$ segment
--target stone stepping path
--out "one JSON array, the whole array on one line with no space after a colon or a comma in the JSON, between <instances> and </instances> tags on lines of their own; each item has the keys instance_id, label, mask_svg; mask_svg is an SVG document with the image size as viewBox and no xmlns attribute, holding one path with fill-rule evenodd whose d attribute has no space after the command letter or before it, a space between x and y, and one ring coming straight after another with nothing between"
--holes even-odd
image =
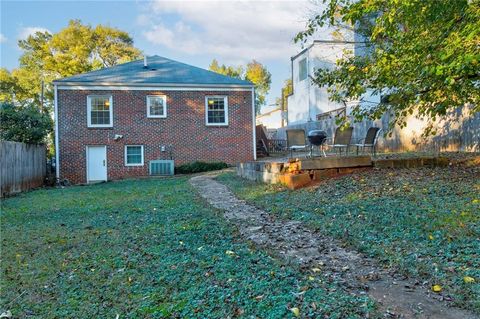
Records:
<instances>
[{"instance_id":1,"label":"stone stepping path","mask_svg":"<svg viewBox=\"0 0 480 319\"><path fill-rule=\"evenodd\" d=\"M380 309L384 314L385 318L400 318L471 319L480 317L463 310L449 307L434 294L417 283L413 283L403 279L400 275L392 273L381 267L374 261L354 251L345 249L339 241L311 230L298 221L282 220L237 198L226 186L214 180L215 175L202 175L190 178L190 183L207 202L215 208L223 211L226 219L236 225L242 237L252 242L260 249L264 249L274 256L282 259L288 263L293 263L304 269L320 268L323 275L332 277L341 282L350 291L360 294L367 294L372 298L377 301Z\"/></svg>"}]
</instances>

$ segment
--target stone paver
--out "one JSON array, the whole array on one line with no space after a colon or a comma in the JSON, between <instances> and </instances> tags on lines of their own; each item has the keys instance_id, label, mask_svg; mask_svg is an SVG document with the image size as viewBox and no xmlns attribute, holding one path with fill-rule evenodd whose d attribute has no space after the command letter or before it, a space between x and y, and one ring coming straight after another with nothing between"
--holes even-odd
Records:
<instances>
[{"instance_id":1,"label":"stone paver","mask_svg":"<svg viewBox=\"0 0 480 319\"><path fill-rule=\"evenodd\" d=\"M333 277L351 291L360 294L367 294L378 302L380 309L389 318L431 318L440 319L479 318L469 312L454 308L447 307L444 302L435 299L436 296L417 284L405 280L397 274L392 274L377 265L374 261L354 251L348 250L342 247L341 243L329 237L313 231L298 221L281 220L239 199L224 185L214 180L214 175L202 175L190 178L190 183L207 202L214 207L223 211L226 219L235 224L243 238L252 242L258 247L265 249L277 257L287 262L297 264L303 269L320 268L324 276Z\"/></svg>"}]
</instances>

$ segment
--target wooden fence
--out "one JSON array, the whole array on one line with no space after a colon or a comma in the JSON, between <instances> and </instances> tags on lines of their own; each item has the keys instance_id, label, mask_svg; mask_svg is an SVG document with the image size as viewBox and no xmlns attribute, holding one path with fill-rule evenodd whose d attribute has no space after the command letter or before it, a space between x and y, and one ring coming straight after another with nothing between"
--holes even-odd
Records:
<instances>
[{"instance_id":1,"label":"wooden fence","mask_svg":"<svg viewBox=\"0 0 480 319\"><path fill-rule=\"evenodd\" d=\"M0 141L0 195L1 197L27 190L33 188L42 186L46 175L46 149L44 145L35 145L16 142L4 141Z\"/></svg>"},{"instance_id":2,"label":"wooden fence","mask_svg":"<svg viewBox=\"0 0 480 319\"><path fill-rule=\"evenodd\" d=\"M422 137L423 129L428 125L426 121L416 119L412 116L406 119L408 125L404 128L395 127L392 131L392 136L382 134L379 140L378 149L380 151L402 152L407 151L430 151L434 152L447 151L455 151L480 152L480 112L474 113L469 107L465 107L452 111L445 119L435 122L434 126L436 130L434 135L427 137ZM335 118L332 117L295 125L290 125L287 127L279 129L277 133L277 138L286 139L285 129L303 129L307 132L314 129L325 131L328 136L333 136L337 126ZM384 114L381 119L375 121L365 120L361 122L353 124L354 132L353 131L352 143L356 143L359 139L364 138L369 127L375 126L381 128L384 132L388 132L388 125L390 118L389 114Z\"/></svg>"}]
</instances>

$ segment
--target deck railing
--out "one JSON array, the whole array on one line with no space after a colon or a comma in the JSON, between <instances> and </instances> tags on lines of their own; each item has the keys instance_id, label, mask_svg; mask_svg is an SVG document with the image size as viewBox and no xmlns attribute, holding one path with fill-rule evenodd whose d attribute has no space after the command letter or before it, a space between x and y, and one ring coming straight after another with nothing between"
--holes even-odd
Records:
<instances>
[{"instance_id":1,"label":"deck railing","mask_svg":"<svg viewBox=\"0 0 480 319\"><path fill-rule=\"evenodd\" d=\"M279 153L286 152L287 150L287 141L283 139L268 139L266 142L267 149L269 153Z\"/></svg>"}]
</instances>

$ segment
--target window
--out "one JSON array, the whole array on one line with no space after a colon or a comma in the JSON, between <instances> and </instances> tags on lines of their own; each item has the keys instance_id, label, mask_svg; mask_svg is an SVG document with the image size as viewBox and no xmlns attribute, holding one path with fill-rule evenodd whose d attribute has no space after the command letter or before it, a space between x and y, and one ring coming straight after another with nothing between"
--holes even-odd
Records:
<instances>
[{"instance_id":1,"label":"window","mask_svg":"<svg viewBox=\"0 0 480 319\"><path fill-rule=\"evenodd\" d=\"M126 145L125 148L125 165L128 166L143 166L144 164L144 150L143 145Z\"/></svg>"},{"instance_id":2,"label":"window","mask_svg":"<svg viewBox=\"0 0 480 319\"><path fill-rule=\"evenodd\" d=\"M147 117L156 118L166 118L166 96L147 96Z\"/></svg>"},{"instance_id":3,"label":"window","mask_svg":"<svg viewBox=\"0 0 480 319\"><path fill-rule=\"evenodd\" d=\"M113 125L112 99L112 96L87 96L87 122L88 127L112 127Z\"/></svg>"},{"instance_id":4,"label":"window","mask_svg":"<svg viewBox=\"0 0 480 319\"><path fill-rule=\"evenodd\" d=\"M228 125L228 104L226 96L211 96L206 98L206 125L216 126L223 125L223 126Z\"/></svg>"},{"instance_id":5,"label":"window","mask_svg":"<svg viewBox=\"0 0 480 319\"><path fill-rule=\"evenodd\" d=\"M305 58L299 61L299 81L302 81L306 79L307 77L307 59Z\"/></svg>"}]
</instances>

